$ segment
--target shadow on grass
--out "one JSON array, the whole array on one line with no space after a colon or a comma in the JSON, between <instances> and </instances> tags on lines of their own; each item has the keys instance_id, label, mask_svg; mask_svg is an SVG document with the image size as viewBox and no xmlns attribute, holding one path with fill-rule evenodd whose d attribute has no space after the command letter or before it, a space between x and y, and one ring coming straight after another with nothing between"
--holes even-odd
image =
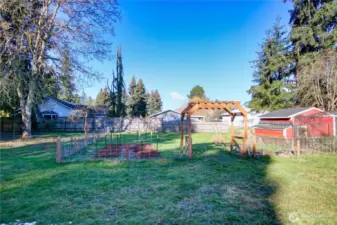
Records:
<instances>
[{"instance_id":1,"label":"shadow on grass","mask_svg":"<svg viewBox=\"0 0 337 225\"><path fill-rule=\"evenodd\" d=\"M240 159L229 154L227 149L208 142L209 138L196 135L194 139L193 149L194 157L190 160L177 155L179 139L177 134L162 134L161 151L163 157L155 160L133 161L128 162L98 161L62 164L56 164L53 152L21 157L12 156L1 159L2 174L1 179L1 200L2 210L1 223L8 223L17 220L28 222L36 221L42 224L68 223L79 224L106 223L125 224L280 224L273 207L267 200L275 190L270 186L266 185L266 168L270 162L269 158L264 158L260 160Z\"/></svg>"}]
</instances>

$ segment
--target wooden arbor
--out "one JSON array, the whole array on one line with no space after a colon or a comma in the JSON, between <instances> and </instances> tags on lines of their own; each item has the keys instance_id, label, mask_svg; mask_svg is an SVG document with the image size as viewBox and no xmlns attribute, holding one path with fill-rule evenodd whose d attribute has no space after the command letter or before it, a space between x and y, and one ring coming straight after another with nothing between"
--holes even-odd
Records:
<instances>
[{"instance_id":1,"label":"wooden arbor","mask_svg":"<svg viewBox=\"0 0 337 225\"><path fill-rule=\"evenodd\" d=\"M231 139L230 146L231 153L237 155L241 157L248 157L247 150L248 129L247 112L242 106L239 101L226 101L222 102L200 102L196 103L192 102L188 104L188 105L181 113L181 137L180 146L182 150L184 143L184 119L186 114L188 123L187 130L188 134L186 137L185 141L187 145L188 149L188 157L191 158L192 156L192 149L191 126L191 115L197 111L201 109L211 110L224 110L228 112L231 117L231 122L230 135ZM244 136L234 136L234 120L236 116L244 116ZM238 140L242 140L242 148L239 147ZM232 109L237 109L241 112L232 112ZM235 149L240 151L240 153L236 153Z\"/></svg>"}]
</instances>

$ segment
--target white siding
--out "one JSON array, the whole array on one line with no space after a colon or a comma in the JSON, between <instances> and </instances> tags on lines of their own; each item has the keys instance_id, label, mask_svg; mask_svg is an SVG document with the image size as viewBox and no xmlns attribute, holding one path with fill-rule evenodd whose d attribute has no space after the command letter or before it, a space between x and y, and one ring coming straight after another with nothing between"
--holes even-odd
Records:
<instances>
[{"instance_id":1,"label":"white siding","mask_svg":"<svg viewBox=\"0 0 337 225\"><path fill-rule=\"evenodd\" d=\"M168 112L158 114L151 117L156 118L162 119L165 122L169 122L180 121L181 117L181 114L173 111L166 111ZM194 118L192 114L191 119L193 121L204 121L204 118L202 117L195 116ZM185 119L186 121L186 116Z\"/></svg>"},{"instance_id":2,"label":"white siding","mask_svg":"<svg viewBox=\"0 0 337 225\"><path fill-rule=\"evenodd\" d=\"M58 117L68 117L70 114L72 110L69 108L61 104L50 99L48 99L43 103L38 106L40 112L47 111L53 111L57 113L58 115Z\"/></svg>"},{"instance_id":3,"label":"white siding","mask_svg":"<svg viewBox=\"0 0 337 225\"><path fill-rule=\"evenodd\" d=\"M262 113L257 113L259 114L253 113L248 113L248 126L251 127L257 125L259 123L260 119L258 116L262 115ZM234 126L239 127L243 127L244 125L244 117L242 116L236 116L234 122ZM222 121L228 123L230 126L231 122L231 117L229 116L223 116L222 119Z\"/></svg>"}]
</instances>

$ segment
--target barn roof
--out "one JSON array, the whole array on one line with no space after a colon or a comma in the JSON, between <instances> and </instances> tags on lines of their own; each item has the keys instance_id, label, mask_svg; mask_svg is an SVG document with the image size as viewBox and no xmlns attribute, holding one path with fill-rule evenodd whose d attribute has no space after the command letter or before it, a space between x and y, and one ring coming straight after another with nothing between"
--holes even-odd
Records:
<instances>
[{"instance_id":1,"label":"barn roof","mask_svg":"<svg viewBox=\"0 0 337 225\"><path fill-rule=\"evenodd\" d=\"M314 107L300 107L298 108L289 108L277 110L269 113L267 113L258 117L262 118L289 118L293 116L297 115L311 109L318 109Z\"/></svg>"},{"instance_id":2,"label":"barn roof","mask_svg":"<svg viewBox=\"0 0 337 225\"><path fill-rule=\"evenodd\" d=\"M260 123L256 125L253 127L258 128L267 129L278 130L282 130L288 128L292 126L291 123Z\"/></svg>"}]
</instances>

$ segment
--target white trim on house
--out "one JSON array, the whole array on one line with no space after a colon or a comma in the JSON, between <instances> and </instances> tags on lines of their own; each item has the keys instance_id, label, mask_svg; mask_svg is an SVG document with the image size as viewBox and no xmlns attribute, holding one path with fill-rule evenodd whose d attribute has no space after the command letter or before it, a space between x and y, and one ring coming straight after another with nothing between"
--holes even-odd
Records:
<instances>
[{"instance_id":1,"label":"white trim on house","mask_svg":"<svg viewBox=\"0 0 337 225\"><path fill-rule=\"evenodd\" d=\"M166 113L171 111L172 112L179 114L181 114L177 111L173 110L166 110L153 114L149 115L149 117L153 117L158 115Z\"/></svg>"},{"instance_id":2,"label":"white trim on house","mask_svg":"<svg viewBox=\"0 0 337 225\"><path fill-rule=\"evenodd\" d=\"M159 115L164 114L168 112L172 112L177 114L180 115L181 115L181 113L177 111L173 110L164 110L164 111L150 115L148 116L150 117L154 117ZM191 118L197 119L201 119L204 123L205 119L205 116L197 115L191 115Z\"/></svg>"},{"instance_id":3,"label":"white trim on house","mask_svg":"<svg viewBox=\"0 0 337 225\"><path fill-rule=\"evenodd\" d=\"M304 110L294 114L290 115L286 117L263 117L263 115L260 116L261 119L279 119L292 118L298 115L313 109L316 109L322 112L326 112L325 111L315 107L311 107L311 108Z\"/></svg>"},{"instance_id":4,"label":"white trim on house","mask_svg":"<svg viewBox=\"0 0 337 225\"><path fill-rule=\"evenodd\" d=\"M316 109L322 112L323 112L325 111L318 108L314 107L310 108L306 110L304 110L300 112L294 114L288 117L294 117L298 115L313 109Z\"/></svg>"},{"instance_id":5,"label":"white trim on house","mask_svg":"<svg viewBox=\"0 0 337 225\"><path fill-rule=\"evenodd\" d=\"M69 109L73 109L72 108L66 105L61 102L49 97L46 98L50 100L51 100L56 103L61 105ZM69 103L72 104L74 103Z\"/></svg>"},{"instance_id":6,"label":"white trim on house","mask_svg":"<svg viewBox=\"0 0 337 225\"><path fill-rule=\"evenodd\" d=\"M333 116L333 135L336 136L336 127L337 129L336 122L336 116Z\"/></svg>"}]
</instances>

